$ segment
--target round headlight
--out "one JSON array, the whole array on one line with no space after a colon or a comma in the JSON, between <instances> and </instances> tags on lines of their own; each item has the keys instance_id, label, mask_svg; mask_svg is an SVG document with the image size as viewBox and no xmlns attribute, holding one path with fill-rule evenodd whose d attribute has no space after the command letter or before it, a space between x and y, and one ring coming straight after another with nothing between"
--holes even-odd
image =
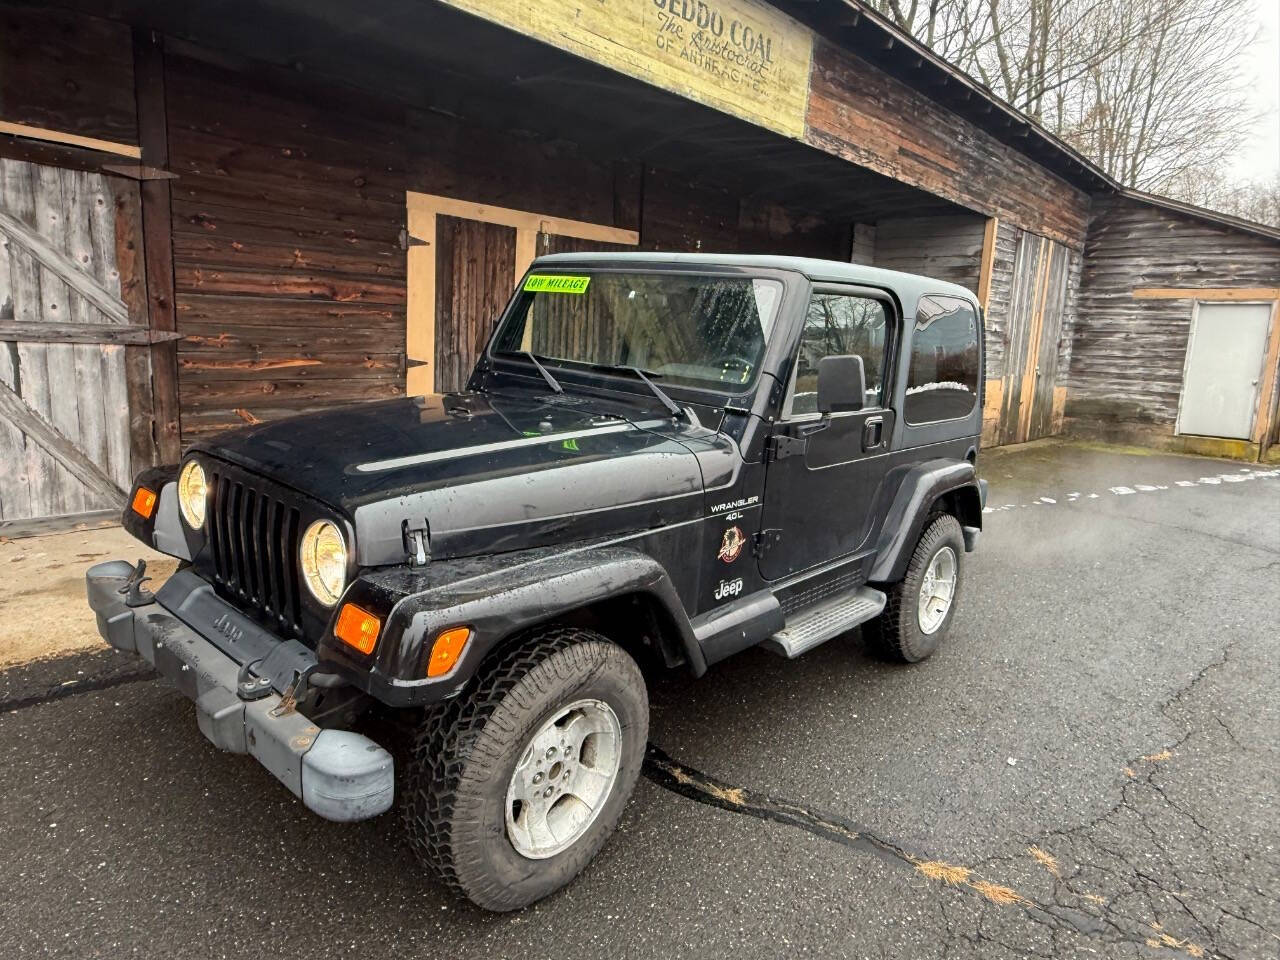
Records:
<instances>
[{"instance_id":1,"label":"round headlight","mask_svg":"<svg viewBox=\"0 0 1280 960\"><path fill-rule=\"evenodd\" d=\"M194 529L201 529L205 523L207 497L208 493L205 474L200 464L190 460L183 468L180 474L178 484L178 495L181 512L188 525Z\"/></svg>"},{"instance_id":2,"label":"round headlight","mask_svg":"<svg viewBox=\"0 0 1280 960\"><path fill-rule=\"evenodd\" d=\"M312 523L305 531L300 545L300 564L304 580L312 595L325 606L332 606L338 601L345 586L347 563L346 547L340 531L332 522L319 520Z\"/></svg>"}]
</instances>

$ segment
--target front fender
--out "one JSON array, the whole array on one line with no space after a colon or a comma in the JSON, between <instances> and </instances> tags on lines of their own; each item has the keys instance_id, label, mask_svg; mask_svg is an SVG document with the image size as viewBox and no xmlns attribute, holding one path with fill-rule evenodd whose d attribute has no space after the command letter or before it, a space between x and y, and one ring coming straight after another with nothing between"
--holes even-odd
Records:
<instances>
[{"instance_id":1,"label":"front fender","mask_svg":"<svg viewBox=\"0 0 1280 960\"><path fill-rule=\"evenodd\" d=\"M939 498L951 494L956 498L962 525L981 528L982 495L974 464L967 460L936 459L915 465L906 473L886 514L876 550L876 560L867 580L877 583L892 583L902 579L931 508Z\"/></svg>"},{"instance_id":2,"label":"front fender","mask_svg":"<svg viewBox=\"0 0 1280 960\"><path fill-rule=\"evenodd\" d=\"M682 603L665 569L653 558L629 547L601 545L557 550L543 549L431 564L420 570L405 567L387 568L362 575L343 598L378 613L387 610L383 632L371 659L362 662L360 655L329 637L322 643L321 658L347 666L346 676L368 678L367 691L391 706L435 702L458 694L493 649L513 634L601 600L642 594L661 606L673 626L692 671L702 673L706 664ZM442 630L466 625L474 632L453 671L441 677L426 678L426 665L431 643Z\"/></svg>"}]
</instances>

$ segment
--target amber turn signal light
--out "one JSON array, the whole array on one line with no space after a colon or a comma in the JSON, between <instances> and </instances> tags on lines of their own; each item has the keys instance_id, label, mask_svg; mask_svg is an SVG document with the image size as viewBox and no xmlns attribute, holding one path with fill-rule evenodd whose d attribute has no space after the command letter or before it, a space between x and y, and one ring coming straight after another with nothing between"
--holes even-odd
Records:
<instances>
[{"instance_id":1,"label":"amber turn signal light","mask_svg":"<svg viewBox=\"0 0 1280 960\"><path fill-rule=\"evenodd\" d=\"M375 647L380 628L380 619L352 603L346 603L341 609L334 630L335 636L345 643L366 655L372 653Z\"/></svg>"},{"instance_id":2,"label":"amber turn signal light","mask_svg":"<svg viewBox=\"0 0 1280 960\"><path fill-rule=\"evenodd\" d=\"M157 494L153 491L144 487L139 487L136 491L132 501L132 510L145 519L150 519L154 510L157 498Z\"/></svg>"},{"instance_id":3,"label":"amber turn signal light","mask_svg":"<svg viewBox=\"0 0 1280 960\"><path fill-rule=\"evenodd\" d=\"M470 627L456 627L441 632L437 637L432 647L427 667L427 677L435 677L445 675L454 667L471 636Z\"/></svg>"}]
</instances>

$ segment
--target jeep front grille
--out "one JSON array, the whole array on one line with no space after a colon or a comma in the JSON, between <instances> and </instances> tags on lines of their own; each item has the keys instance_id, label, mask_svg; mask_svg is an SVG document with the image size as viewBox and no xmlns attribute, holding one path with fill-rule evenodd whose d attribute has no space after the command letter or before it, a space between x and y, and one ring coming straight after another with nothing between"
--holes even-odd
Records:
<instances>
[{"instance_id":1,"label":"jeep front grille","mask_svg":"<svg viewBox=\"0 0 1280 960\"><path fill-rule=\"evenodd\" d=\"M285 636L302 636L298 563L300 515L297 508L276 497L248 477L213 467L209 475L213 495L207 527L214 582L219 593Z\"/></svg>"}]
</instances>

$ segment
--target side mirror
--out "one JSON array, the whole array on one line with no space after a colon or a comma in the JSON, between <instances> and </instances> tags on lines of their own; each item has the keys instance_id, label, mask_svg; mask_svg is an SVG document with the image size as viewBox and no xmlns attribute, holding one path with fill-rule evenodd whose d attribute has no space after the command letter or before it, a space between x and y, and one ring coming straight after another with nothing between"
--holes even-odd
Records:
<instances>
[{"instance_id":1,"label":"side mirror","mask_svg":"<svg viewBox=\"0 0 1280 960\"><path fill-rule=\"evenodd\" d=\"M863 409L865 402L865 374L862 357L855 355L825 356L819 360L816 403L820 413L847 412Z\"/></svg>"}]
</instances>

